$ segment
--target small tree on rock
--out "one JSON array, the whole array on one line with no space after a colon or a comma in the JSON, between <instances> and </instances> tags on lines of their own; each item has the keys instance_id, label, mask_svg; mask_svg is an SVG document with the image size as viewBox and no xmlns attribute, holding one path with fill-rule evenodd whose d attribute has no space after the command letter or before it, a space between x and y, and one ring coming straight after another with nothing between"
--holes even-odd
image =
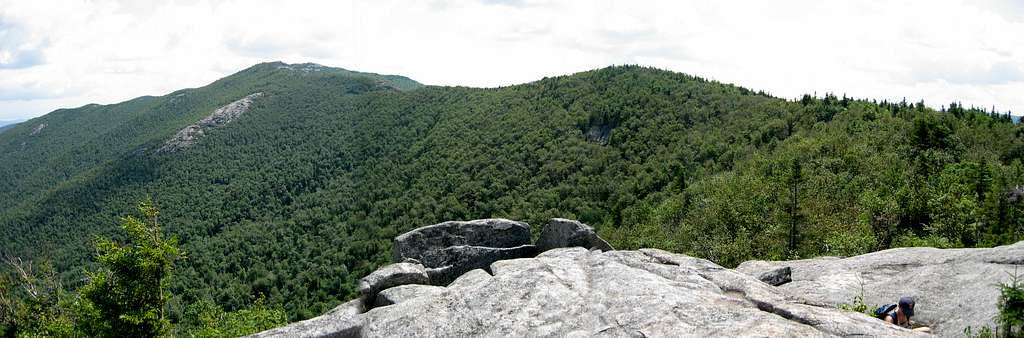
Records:
<instances>
[{"instance_id":1,"label":"small tree on rock","mask_svg":"<svg viewBox=\"0 0 1024 338\"><path fill-rule=\"evenodd\" d=\"M1001 295L998 304L999 314L998 321L1001 325L1004 331L1004 336L1009 337L1019 337L1024 336L1024 282L1020 281L1020 276L1015 272L1008 283L1001 285Z\"/></svg>"}]
</instances>

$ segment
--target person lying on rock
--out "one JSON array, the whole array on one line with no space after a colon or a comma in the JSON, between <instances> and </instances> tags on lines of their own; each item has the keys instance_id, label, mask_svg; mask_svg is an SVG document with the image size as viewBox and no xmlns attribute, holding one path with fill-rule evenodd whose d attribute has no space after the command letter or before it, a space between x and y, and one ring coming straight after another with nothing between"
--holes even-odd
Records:
<instances>
[{"instance_id":1,"label":"person lying on rock","mask_svg":"<svg viewBox=\"0 0 1024 338\"><path fill-rule=\"evenodd\" d=\"M914 315L915 300L911 297L907 296L903 296L899 300L897 304L887 304L882 306L875 310L875 316L889 323L917 331L929 332L931 330L926 327L912 328L910 320Z\"/></svg>"}]
</instances>

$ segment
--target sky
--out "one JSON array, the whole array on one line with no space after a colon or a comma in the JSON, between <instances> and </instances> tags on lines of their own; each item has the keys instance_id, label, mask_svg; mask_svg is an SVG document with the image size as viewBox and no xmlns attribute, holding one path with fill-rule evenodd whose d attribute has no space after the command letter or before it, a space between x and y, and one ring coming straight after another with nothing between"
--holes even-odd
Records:
<instances>
[{"instance_id":1,"label":"sky","mask_svg":"<svg viewBox=\"0 0 1024 338\"><path fill-rule=\"evenodd\" d=\"M700 76L789 98L828 92L862 98L919 101L936 108L952 102L1024 114L1024 0L975 0L751 1L727 0L705 1L550 1L546 0L372 1L169 1L0 0L0 122L30 118L58 109L94 103L110 104L145 95L163 95L178 89L201 86L260 62L281 60L290 63L313 62L347 69L408 76L425 84L487 87L511 85L618 64L639 64Z\"/></svg>"}]
</instances>

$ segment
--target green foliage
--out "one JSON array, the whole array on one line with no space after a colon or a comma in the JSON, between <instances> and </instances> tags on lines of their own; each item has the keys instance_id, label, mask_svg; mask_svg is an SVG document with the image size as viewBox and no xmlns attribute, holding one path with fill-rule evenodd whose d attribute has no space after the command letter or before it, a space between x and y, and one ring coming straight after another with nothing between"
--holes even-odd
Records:
<instances>
[{"instance_id":1,"label":"green foliage","mask_svg":"<svg viewBox=\"0 0 1024 338\"><path fill-rule=\"evenodd\" d=\"M961 118L915 106L853 100L844 105L842 100L807 97L797 107L791 106L776 115L781 122L771 123L771 114L751 119L762 124L788 125L789 136L769 146L741 149L748 154L735 159L729 170L716 174L694 175L677 196L648 195L652 198L683 201L668 224L651 215L645 218L623 220L631 235L650 236L649 240L612 241L624 248L636 248L630 243L663 241L676 245L669 250L684 252L731 266L750 259L781 259L828 255L849 256L897 246L967 247L1001 245L1019 240L1022 205L1018 187L1023 179L1019 160L1007 161L1008 143L1020 144L1020 127L976 110L963 110ZM615 237L618 232L604 227L603 233ZM730 129L724 127L718 131L731 136Z\"/></svg>"},{"instance_id":2,"label":"green foliage","mask_svg":"<svg viewBox=\"0 0 1024 338\"><path fill-rule=\"evenodd\" d=\"M999 285L1000 289L1000 296L996 305L999 311L996 321L998 325L995 329L987 326L983 326L975 333L970 325L964 329L965 336L969 338L989 338L1002 337L1011 338L1024 336L1024 284L1021 280L1015 268L1014 274L1010 276L1010 281Z\"/></svg>"},{"instance_id":3,"label":"green foliage","mask_svg":"<svg viewBox=\"0 0 1024 338\"><path fill-rule=\"evenodd\" d=\"M856 295L852 300L850 304L843 303L838 305L839 309L861 313L865 314L869 316L873 316L873 312L878 306L870 306L864 303L863 299L863 295Z\"/></svg>"},{"instance_id":4,"label":"green foliage","mask_svg":"<svg viewBox=\"0 0 1024 338\"><path fill-rule=\"evenodd\" d=\"M860 292L856 295L852 299L851 303L842 303L838 305L839 309L861 313L869 316L874 317L874 312L880 305L869 305L864 302L864 284L862 280L861 282Z\"/></svg>"},{"instance_id":5,"label":"green foliage","mask_svg":"<svg viewBox=\"0 0 1024 338\"><path fill-rule=\"evenodd\" d=\"M211 300L201 300L188 306L185 310L184 319L176 328L177 336L186 337L237 337L244 336L287 324L287 317L283 309L266 305L264 297L259 297L248 307L232 312L226 312L219 306Z\"/></svg>"},{"instance_id":6,"label":"green foliage","mask_svg":"<svg viewBox=\"0 0 1024 338\"><path fill-rule=\"evenodd\" d=\"M97 260L104 269L88 273L89 282L80 291L84 305L84 330L94 336L138 337L166 336L170 334L171 325L163 312L169 296L166 291L175 261L181 257L176 238L164 240L158 221L159 212L150 198L139 205L138 209L143 218L128 216L122 219L122 227L129 236L130 244L122 245L110 240L103 239L96 244Z\"/></svg>"},{"instance_id":7,"label":"green foliage","mask_svg":"<svg viewBox=\"0 0 1024 338\"><path fill-rule=\"evenodd\" d=\"M1021 281L1019 275L1014 274L1009 282L1001 285L1001 295L998 303L999 315L997 321L1001 326L1004 333L1007 337L1016 337L1024 335L1024 282Z\"/></svg>"},{"instance_id":8,"label":"green foliage","mask_svg":"<svg viewBox=\"0 0 1024 338\"><path fill-rule=\"evenodd\" d=\"M76 314L74 310L76 297L64 290L51 265L47 261L40 264L25 262L18 258L8 257L5 262L11 273L0 275L0 337L67 337L80 335L75 327Z\"/></svg>"},{"instance_id":9,"label":"green foliage","mask_svg":"<svg viewBox=\"0 0 1024 338\"><path fill-rule=\"evenodd\" d=\"M164 240L158 223L159 212L151 199L147 199L138 206L142 219L131 216L123 218L122 227L128 234L132 243L128 245L121 245L109 240L101 240L97 242L98 259L105 270L89 273L90 281L75 294L65 292L49 262L36 265L17 258L6 258L10 274L0 275L0 337L85 337L128 336L137 337L168 336L171 332L171 323L163 316L170 295L164 293L175 261L182 258L175 239ZM288 319L283 309L266 305L262 296L246 308L233 312L225 312L216 304L208 300L202 300L186 307L183 321L177 324L174 331L176 336L203 337L228 337L243 336L286 324Z\"/></svg>"},{"instance_id":10,"label":"green foliage","mask_svg":"<svg viewBox=\"0 0 1024 338\"><path fill-rule=\"evenodd\" d=\"M972 328L969 326L964 329L964 333L965 337L970 338L997 338L997 333L990 328L986 326L982 327L975 333Z\"/></svg>"},{"instance_id":11,"label":"green foliage","mask_svg":"<svg viewBox=\"0 0 1024 338\"><path fill-rule=\"evenodd\" d=\"M805 183L802 167L802 159L798 157L794 157L791 161L786 176L785 183L788 189L787 199L787 203L785 207L786 216L789 226L788 244L787 249L792 254L797 248L799 233L798 227L803 221L803 216L800 210L800 193L801 185Z\"/></svg>"},{"instance_id":12,"label":"green foliage","mask_svg":"<svg viewBox=\"0 0 1024 338\"><path fill-rule=\"evenodd\" d=\"M984 191L977 192L975 188L979 186L986 187L986 182L977 182L979 173L978 164L970 162L962 162L946 166L935 178L929 189L928 209L934 211L930 214L932 222L925 227L929 232L942 238L949 239L955 246L972 245L977 238L980 207L979 203L984 196Z\"/></svg>"}]
</instances>

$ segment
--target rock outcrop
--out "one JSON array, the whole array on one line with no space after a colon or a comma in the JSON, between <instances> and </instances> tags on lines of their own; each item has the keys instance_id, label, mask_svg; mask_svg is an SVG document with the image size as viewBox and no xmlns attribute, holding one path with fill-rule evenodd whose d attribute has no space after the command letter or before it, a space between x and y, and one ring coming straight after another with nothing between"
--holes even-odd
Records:
<instances>
[{"instance_id":1,"label":"rock outcrop","mask_svg":"<svg viewBox=\"0 0 1024 338\"><path fill-rule=\"evenodd\" d=\"M530 228L528 224L504 219L486 219L470 221L452 221L419 228L395 237L393 258L396 262L410 259L420 262L427 267L432 284L445 285L464 273L474 269L488 269L491 263L500 260L535 256L538 250L530 243Z\"/></svg>"},{"instance_id":2,"label":"rock outcrop","mask_svg":"<svg viewBox=\"0 0 1024 338\"><path fill-rule=\"evenodd\" d=\"M463 274L471 270L478 269L490 270L490 265L494 262L501 260L529 257L537 255L537 248L533 245L524 245L508 248L499 248L476 246L461 245L448 247L434 252L424 260L430 262L430 266L437 266L426 270L432 285L446 285Z\"/></svg>"},{"instance_id":3,"label":"rock outcrop","mask_svg":"<svg viewBox=\"0 0 1024 338\"><path fill-rule=\"evenodd\" d=\"M42 130L48 126L48 124L44 123L42 123L33 128L34 129L30 132L29 136L35 136L39 134Z\"/></svg>"},{"instance_id":4,"label":"rock outcrop","mask_svg":"<svg viewBox=\"0 0 1024 338\"><path fill-rule=\"evenodd\" d=\"M362 324L359 334L366 337L419 336L450 337L481 336L493 337L552 336L590 337L594 336L699 337L768 336L779 337L876 336L910 336L914 333L857 313L803 304L786 298L774 288L745 275L726 269L707 261L657 250L599 252L578 248L549 250L535 258L500 261L492 264L493 276L452 284L444 292L410 300L391 306L379 307L359 316Z\"/></svg>"},{"instance_id":5,"label":"rock outcrop","mask_svg":"<svg viewBox=\"0 0 1024 338\"><path fill-rule=\"evenodd\" d=\"M854 298L862 295L865 303L871 306L894 303L903 295L914 296L916 301L914 322L931 328L935 335L947 337L960 337L967 326L976 330L982 326L994 326L993 321L997 314L996 303L1000 293L999 284L1007 282L1015 272L1024 274L1024 269L1018 269L1024 262L1024 241L1011 245L993 248L964 249L904 248L886 250L848 258L825 257L812 259L780 262L750 261L742 264L735 270L754 276L785 266L790 268L793 281L776 288L787 296L808 303L830 307L852 303Z\"/></svg>"},{"instance_id":6,"label":"rock outcrop","mask_svg":"<svg viewBox=\"0 0 1024 338\"><path fill-rule=\"evenodd\" d=\"M377 270L359 281L359 290L361 295L368 300L375 299L380 291L397 286L413 284L429 284L429 277L424 267L420 264L408 263L403 262L388 265Z\"/></svg>"},{"instance_id":7,"label":"rock outcrop","mask_svg":"<svg viewBox=\"0 0 1024 338\"><path fill-rule=\"evenodd\" d=\"M265 331L249 336L254 338L277 337L359 337L363 321L359 315L365 311L365 299L359 298L343 304L329 311L323 315L302 321L292 323L286 326Z\"/></svg>"},{"instance_id":8,"label":"rock outcrop","mask_svg":"<svg viewBox=\"0 0 1024 338\"><path fill-rule=\"evenodd\" d=\"M612 246L606 241L598 236L592 227L578 221L558 218L554 218L543 228L536 244L538 248L541 252L556 248L573 247L581 247L605 251L614 250Z\"/></svg>"},{"instance_id":9,"label":"rock outcrop","mask_svg":"<svg viewBox=\"0 0 1024 338\"><path fill-rule=\"evenodd\" d=\"M787 266L783 266L785 267L780 267L761 272L757 277L761 281L773 286L779 286L788 283L792 281L791 274L791 268Z\"/></svg>"},{"instance_id":10,"label":"rock outcrop","mask_svg":"<svg viewBox=\"0 0 1024 338\"><path fill-rule=\"evenodd\" d=\"M511 249L529 247L529 226L519 222L496 219L465 222L448 222L411 231L396 238L395 264L384 267L364 280L370 292L321 316L258 334L254 337L373 337L556 336L585 337L596 336L697 337L714 336L831 337L836 336L903 337L928 335L900 328L859 313L837 309L834 304L813 301L785 289L800 282L801 265L792 265L793 282L777 288L757 278L769 271L781 280L784 270L768 262L746 264L744 273L724 268L709 261L653 249L632 251L592 250L594 241L565 240L553 243L574 244L569 248L555 248L531 257L496 260L481 268L469 269L462 264L479 265L477 261L451 258L480 256L459 251L465 248ZM463 271L457 278L441 283L431 277L431 285L422 285L423 277L418 268L422 261L429 276L432 264L444 264L445 268ZM1022 257L979 254L979 259L1009 263ZM409 276L413 284L396 285L379 281L406 280L396 275ZM579 222L555 219L550 224L561 227ZM497 239L496 232L509 236ZM549 233L563 233L558 227ZM577 238L559 235L554 238Z\"/></svg>"},{"instance_id":11,"label":"rock outcrop","mask_svg":"<svg viewBox=\"0 0 1024 338\"><path fill-rule=\"evenodd\" d=\"M442 292L446 288L437 286L413 284L408 285L403 285L387 289L377 295L374 305L376 307L391 305L401 303L405 301Z\"/></svg>"},{"instance_id":12,"label":"rock outcrop","mask_svg":"<svg viewBox=\"0 0 1024 338\"><path fill-rule=\"evenodd\" d=\"M163 153L176 152L189 147L205 134L208 130L221 127L231 122L236 119L248 110L254 99L262 95L262 93L256 92L217 109L212 113L198 122L184 128L179 131L170 139L163 144L157 151L157 153Z\"/></svg>"},{"instance_id":13,"label":"rock outcrop","mask_svg":"<svg viewBox=\"0 0 1024 338\"><path fill-rule=\"evenodd\" d=\"M504 219L483 219L470 221L451 221L423 227L407 232L396 237L393 248L395 261L401 261L406 258L410 258L423 261L439 250L454 246L463 246L467 245L484 247L507 248L530 244L530 228L528 224ZM428 264L427 267L436 267Z\"/></svg>"},{"instance_id":14,"label":"rock outcrop","mask_svg":"<svg viewBox=\"0 0 1024 338\"><path fill-rule=\"evenodd\" d=\"M493 276L481 270L473 270L446 287L386 306L378 306L365 313L346 316L331 314L294 324L299 327L261 333L258 337L455 337L478 336L494 337L521 336L617 337L626 336L666 337L751 336L784 337L879 336L904 337L921 335L858 313L805 304L754 278L719 266L708 261L657 250L599 252L576 247L546 251L537 257L499 261L491 265ZM301 331L313 323L328 323L336 331L328 332L320 329Z\"/></svg>"}]
</instances>

